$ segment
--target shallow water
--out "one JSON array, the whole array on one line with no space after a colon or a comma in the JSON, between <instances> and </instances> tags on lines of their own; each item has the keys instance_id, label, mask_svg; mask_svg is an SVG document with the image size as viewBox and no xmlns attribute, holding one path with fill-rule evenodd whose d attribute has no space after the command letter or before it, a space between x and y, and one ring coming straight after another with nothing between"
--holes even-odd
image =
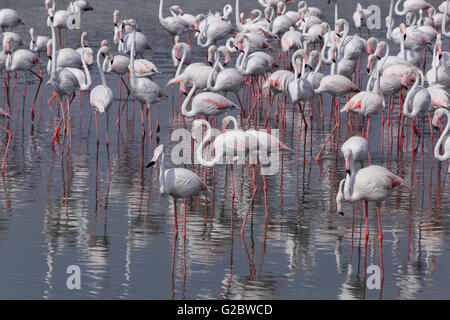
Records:
<instances>
[{"instance_id":1,"label":"shallow water","mask_svg":"<svg viewBox=\"0 0 450 320\"><path fill-rule=\"evenodd\" d=\"M129 102L118 132L116 126L119 86L117 77L108 74L107 80L116 97L110 115L110 147L105 149L105 115L99 116L100 146L96 146L95 125L86 93L82 95L81 110L78 95L71 108L72 132L70 151L63 142L52 151L50 142L54 125L59 119L58 108L52 108L53 118L46 103L51 93L45 68L48 58L42 57L44 64L43 94L39 96L33 123L29 113L38 82L28 74L24 121L22 125L22 106L18 112L17 99L22 105L23 75L19 74L19 91L12 92L12 121L1 120L14 134L8 158L6 175L1 182L0 204L0 298L65 299L89 298L98 299L132 298L137 299L413 299L449 298L449 181L445 182L446 166L433 159L429 131L426 127L424 151L411 156L409 149L409 121L406 121L405 149L397 153L397 121L395 116L392 153L381 152L381 117L373 118L371 129L371 162L385 166L411 184L411 192L405 188L397 189L382 206L384 279L381 291L365 287L365 269L371 265L380 266L376 205L369 204L370 235L366 243L364 239L365 226L358 203L353 217L351 204L344 203L345 217L337 215L334 201L340 180L346 176L342 156L327 152L320 163L313 161L325 136L330 130L329 111L330 97L324 96L325 117L322 123L315 98L313 116L304 142L304 126L299 139L301 119L298 109L287 107L285 143L296 151L294 156L282 155L280 174L267 176L269 221L265 224L265 207L261 176L257 175L258 187L252 212L243 238L238 234L252 195L252 184L245 169L238 165L234 167L236 194L233 205L231 199L230 169L223 166L201 171L213 193L209 196L187 202L187 236L185 249L180 235L183 229L183 203L178 203L179 237L174 251L173 204L171 198L159 196L158 166L146 170L158 137L168 153L176 143L170 141L171 131L183 127L178 111L178 92L169 88L163 89L170 98L160 104L160 133L142 138L138 104L133 119L133 102ZM112 11L119 8L124 17L134 17L148 38L153 50L145 54L163 71L153 79L163 88L172 75L171 39L158 22L158 1L111 1L106 5L99 1L92 1L95 11L84 14L82 29L88 31L90 45L96 52L102 39L112 41ZM2 6L16 9L27 25L15 29L29 43L28 28L33 26L38 34L50 34L42 1L2 0ZM182 7L187 14L220 10L227 1L183 1ZM77 264L81 270L81 290L68 290L66 268ZM340 15L350 21L356 4L346 0L340 7ZM330 23L333 18L333 8L324 1L308 1L323 9ZM337 146L350 135L344 114ZM260 5L255 1L242 1L241 10L247 13ZM67 42L76 48L80 44L78 31L71 31ZM152 107L153 126L156 127L158 104ZM92 70L94 86L100 82L98 69ZM204 60L204 52L194 45L198 61ZM2 156L7 140L2 132L0 146ZM386 32L373 30L373 35L382 38ZM164 15L175 1L166 1ZM274 129L279 126L272 113L271 123ZM381 15L386 16L389 7L387 0ZM2 106L6 107L4 89L0 99ZM385 131L385 143L390 139ZM360 1L366 7L369 1Z\"/></svg>"}]
</instances>

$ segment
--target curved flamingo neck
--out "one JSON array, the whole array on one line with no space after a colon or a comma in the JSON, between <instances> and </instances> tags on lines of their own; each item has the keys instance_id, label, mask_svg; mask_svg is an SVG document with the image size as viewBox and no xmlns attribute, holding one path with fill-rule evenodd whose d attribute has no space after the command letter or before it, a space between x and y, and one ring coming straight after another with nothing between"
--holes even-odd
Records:
<instances>
[{"instance_id":1,"label":"curved flamingo neck","mask_svg":"<svg viewBox=\"0 0 450 320\"><path fill-rule=\"evenodd\" d=\"M445 138L449 134L450 126L450 113L449 111L444 109L444 110L447 120L446 126L439 139L436 145L434 150L434 154L435 158L439 160L439 161L443 161L447 160L450 156L450 155L444 154L445 155L440 155L440 149L443 142Z\"/></svg>"},{"instance_id":2,"label":"curved flamingo neck","mask_svg":"<svg viewBox=\"0 0 450 320\"><path fill-rule=\"evenodd\" d=\"M214 75L219 65L220 56L219 51L220 50L216 49L215 56L215 62L212 69L209 74L207 81L207 86L208 90L212 91L216 91L217 85L215 82L214 87L212 84Z\"/></svg>"},{"instance_id":3,"label":"curved flamingo neck","mask_svg":"<svg viewBox=\"0 0 450 320\"><path fill-rule=\"evenodd\" d=\"M416 88L418 87L419 77L416 76L416 78L413 87L409 90L403 105L403 111L404 115L410 118L412 118L416 117L420 110L414 110L414 106L413 105L410 112L409 109L409 105L411 100L411 96L415 93ZM423 76L423 74L419 73L420 74Z\"/></svg>"},{"instance_id":4,"label":"curved flamingo neck","mask_svg":"<svg viewBox=\"0 0 450 320\"><path fill-rule=\"evenodd\" d=\"M187 117L193 117L196 115L194 111L193 109L192 111L192 106L190 111L187 111L187 107L193 96L196 90L196 84L194 81L194 84L188 95L185 99L182 105L181 110L183 115Z\"/></svg>"},{"instance_id":5,"label":"curved flamingo neck","mask_svg":"<svg viewBox=\"0 0 450 320\"><path fill-rule=\"evenodd\" d=\"M202 124L206 125L207 129L205 136L199 146L197 150L197 161L202 165L207 167L211 167L217 164L219 161L220 154L219 153L217 149L215 153L214 159L210 161L206 161L203 157L203 149L205 144L211 139L212 135L212 130L210 124L205 120L199 120Z\"/></svg>"},{"instance_id":6,"label":"curved flamingo neck","mask_svg":"<svg viewBox=\"0 0 450 320\"><path fill-rule=\"evenodd\" d=\"M104 69L102 66L101 59L101 55L103 48L103 47L99 49L97 53L97 64L100 74L102 85L107 86L104 70ZM106 58L104 58L103 65L105 64Z\"/></svg>"}]
</instances>

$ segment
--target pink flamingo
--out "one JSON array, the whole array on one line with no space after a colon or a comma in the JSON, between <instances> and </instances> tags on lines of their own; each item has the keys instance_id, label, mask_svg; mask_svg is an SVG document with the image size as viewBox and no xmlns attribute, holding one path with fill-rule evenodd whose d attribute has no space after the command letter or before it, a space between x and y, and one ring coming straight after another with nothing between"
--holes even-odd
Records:
<instances>
[{"instance_id":1,"label":"pink flamingo","mask_svg":"<svg viewBox=\"0 0 450 320\"><path fill-rule=\"evenodd\" d=\"M134 19L124 21L124 24L127 24L133 27L133 40L131 50L130 62L129 66L130 76L130 84L133 91L137 100L141 103L141 121L143 129L143 134L145 134L145 128L143 111L145 104L149 108L153 104L167 98L167 96L163 93L161 89L156 83L151 80L147 78L137 78L134 66L135 58L134 51L136 44L135 40L136 30L136 23ZM150 111L149 128L149 135L152 136L151 121L151 113ZM157 120L157 131L159 131L159 120Z\"/></svg>"},{"instance_id":2,"label":"pink flamingo","mask_svg":"<svg viewBox=\"0 0 450 320\"><path fill-rule=\"evenodd\" d=\"M102 113L106 112L107 120L106 145L107 147L109 144L109 117L108 112L113 100L113 92L108 86L106 82L105 74L103 70L102 65L100 61L102 56L106 56L109 52L109 47L105 46L101 46L97 54L97 65L99 69L102 84L97 86L91 91L90 98L90 103L95 109L96 134L97 138L97 145L99 144L98 127L98 120L97 113Z\"/></svg>"},{"instance_id":3,"label":"pink flamingo","mask_svg":"<svg viewBox=\"0 0 450 320\"><path fill-rule=\"evenodd\" d=\"M239 90L243 87L245 83L243 75L235 68L222 68L220 72L216 74L216 71L219 66L220 58L220 51L226 56L224 62L226 66L229 63L230 59L229 53L226 47L222 46L216 50L215 57L215 63L209 75L207 85L208 90L212 92L216 92L223 91L226 96L228 92L233 92L236 96L238 100L241 107L242 107L242 103L239 96Z\"/></svg>"},{"instance_id":4,"label":"pink flamingo","mask_svg":"<svg viewBox=\"0 0 450 320\"><path fill-rule=\"evenodd\" d=\"M420 117L422 118L428 116L428 110L431 104L431 96L428 90L423 87L424 83L424 77L421 71L415 71L415 81L413 86L408 92L405 100L403 106L403 114L407 117L413 122L416 117ZM402 81L402 86L407 89L407 80L410 75L404 75ZM411 124L411 151L414 152L413 135L413 124ZM419 77L422 85L418 86Z\"/></svg>"},{"instance_id":5,"label":"pink flamingo","mask_svg":"<svg viewBox=\"0 0 450 320\"><path fill-rule=\"evenodd\" d=\"M382 243L383 235L381 221L381 214L380 210L381 202L386 199L397 186L404 186L409 189L408 184L400 177L394 174L382 166L374 165L356 171L352 154L350 152L346 165L346 178L341 181L336 199L338 213L343 215L342 202L345 201L353 203L365 200L365 213L366 227L365 238L367 239L369 234L368 217L368 201L374 201L377 205L377 209L378 227L379 231L378 235L380 248L380 260L382 272L382 276L384 275L383 266Z\"/></svg>"},{"instance_id":6,"label":"pink flamingo","mask_svg":"<svg viewBox=\"0 0 450 320\"><path fill-rule=\"evenodd\" d=\"M161 24L165 29L168 32L172 35L173 39L173 44L176 44L178 41L180 36L188 32L189 30L189 25L186 21L181 18L177 16L169 16L165 18L163 16L163 4L164 0L160 0L159 13L159 20Z\"/></svg>"},{"instance_id":7,"label":"pink flamingo","mask_svg":"<svg viewBox=\"0 0 450 320\"><path fill-rule=\"evenodd\" d=\"M16 26L20 24L23 24L22 19L20 18L15 10L7 8L4 8L0 10L0 29L1 27L3 32L4 32L6 27L11 29L11 30Z\"/></svg>"},{"instance_id":8,"label":"pink flamingo","mask_svg":"<svg viewBox=\"0 0 450 320\"><path fill-rule=\"evenodd\" d=\"M360 92L351 98L342 109L341 112L351 112L356 113L364 117L368 117L366 133L366 139L369 140L370 121L371 117L379 114L385 110L385 104L384 97L381 91L380 84L380 72L378 68L376 68L375 72L372 73L372 78L375 73L376 78L376 82L375 87L373 91L366 91Z\"/></svg>"},{"instance_id":9,"label":"pink flamingo","mask_svg":"<svg viewBox=\"0 0 450 320\"><path fill-rule=\"evenodd\" d=\"M394 9L396 14L402 16L406 14L411 11L416 11L421 9L423 10L432 7L432 5L424 0L408 0L404 1L403 6L403 10L400 10L400 2L403 0L398 0L396 1Z\"/></svg>"},{"instance_id":10,"label":"pink flamingo","mask_svg":"<svg viewBox=\"0 0 450 320\"><path fill-rule=\"evenodd\" d=\"M6 48L7 58L5 66L8 72L15 71L22 71L25 73L24 96L25 101L26 83L26 73L29 72L39 79L39 84L35 96L31 110L31 116L34 120L34 109L37 97L43 80L41 76L33 71L32 68L38 64L40 60L38 54L29 50L25 49L19 49L14 51L12 39L8 39Z\"/></svg>"},{"instance_id":11,"label":"pink flamingo","mask_svg":"<svg viewBox=\"0 0 450 320\"><path fill-rule=\"evenodd\" d=\"M191 111L187 111L187 107L194 94L196 90L196 86L194 82L194 86L185 99L182 105L181 110L182 114L187 117L194 117L200 114L208 117L217 115L222 113L227 112L233 109L240 109L239 107L229 100L221 95L217 93L213 92L203 92L196 95L192 101Z\"/></svg>"},{"instance_id":12,"label":"pink flamingo","mask_svg":"<svg viewBox=\"0 0 450 320\"><path fill-rule=\"evenodd\" d=\"M195 173L187 169L181 168L174 168L166 169L165 164L165 156L164 145L160 144L154 151L153 157L146 167L148 168L153 166L159 158L160 160L159 189L161 196L170 195L174 201L174 218L175 230L174 239L176 240L178 233L177 210L177 199L184 199L184 223L183 238L185 241L186 235L186 200L196 196L209 193L208 189L204 181Z\"/></svg>"},{"instance_id":13,"label":"pink flamingo","mask_svg":"<svg viewBox=\"0 0 450 320\"><path fill-rule=\"evenodd\" d=\"M56 5L55 0L45 0L45 9L47 13L50 8L50 2L52 1L53 20L52 24L53 23L59 32L60 46L60 50L62 47L62 43L61 30L65 30L65 43L64 47L66 47L67 33L67 29L74 29L80 23L76 14L69 12L66 10L60 10L56 11L55 8ZM50 21L47 21L47 25L50 26Z\"/></svg>"},{"instance_id":14,"label":"pink flamingo","mask_svg":"<svg viewBox=\"0 0 450 320\"><path fill-rule=\"evenodd\" d=\"M354 162L359 162L362 168L364 166L364 162L370 158L369 150L369 146L367 141L365 138L357 136L352 136L344 142L341 148L341 151L345 159L346 167L349 166L349 163L351 156ZM370 166L370 159L369 164Z\"/></svg>"}]
</instances>

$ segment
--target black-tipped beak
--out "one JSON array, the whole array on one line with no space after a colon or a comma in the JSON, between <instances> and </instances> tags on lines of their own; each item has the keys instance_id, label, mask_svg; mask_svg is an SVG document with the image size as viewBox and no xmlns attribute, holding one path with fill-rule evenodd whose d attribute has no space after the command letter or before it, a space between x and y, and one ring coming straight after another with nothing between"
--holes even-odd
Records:
<instances>
[{"instance_id":1,"label":"black-tipped beak","mask_svg":"<svg viewBox=\"0 0 450 320\"><path fill-rule=\"evenodd\" d=\"M442 54L439 54L438 58L439 56L439 60L441 60L442 56Z\"/></svg>"},{"instance_id":2,"label":"black-tipped beak","mask_svg":"<svg viewBox=\"0 0 450 320\"><path fill-rule=\"evenodd\" d=\"M380 60L381 60L381 56L376 55L377 59Z\"/></svg>"},{"instance_id":3,"label":"black-tipped beak","mask_svg":"<svg viewBox=\"0 0 450 320\"><path fill-rule=\"evenodd\" d=\"M371 71L368 67L366 70L369 75Z\"/></svg>"},{"instance_id":4,"label":"black-tipped beak","mask_svg":"<svg viewBox=\"0 0 450 320\"><path fill-rule=\"evenodd\" d=\"M147 164L146 168L152 167L156 162L155 161L151 161Z\"/></svg>"},{"instance_id":5,"label":"black-tipped beak","mask_svg":"<svg viewBox=\"0 0 450 320\"><path fill-rule=\"evenodd\" d=\"M323 38L320 34L318 37L321 42L323 39Z\"/></svg>"},{"instance_id":6,"label":"black-tipped beak","mask_svg":"<svg viewBox=\"0 0 450 320\"><path fill-rule=\"evenodd\" d=\"M408 90L408 87L402 84L401 87L403 89Z\"/></svg>"},{"instance_id":7,"label":"black-tipped beak","mask_svg":"<svg viewBox=\"0 0 450 320\"><path fill-rule=\"evenodd\" d=\"M208 64L211 66L213 66L213 63L210 61L208 61Z\"/></svg>"},{"instance_id":8,"label":"black-tipped beak","mask_svg":"<svg viewBox=\"0 0 450 320\"><path fill-rule=\"evenodd\" d=\"M53 24L54 20L54 17L52 17L54 16L50 17L50 20Z\"/></svg>"},{"instance_id":9,"label":"black-tipped beak","mask_svg":"<svg viewBox=\"0 0 450 320\"><path fill-rule=\"evenodd\" d=\"M312 71L313 70L312 66L308 65L306 65L307 68Z\"/></svg>"},{"instance_id":10,"label":"black-tipped beak","mask_svg":"<svg viewBox=\"0 0 450 320\"><path fill-rule=\"evenodd\" d=\"M224 62L223 66L226 66L230 63L226 62L227 63Z\"/></svg>"},{"instance_id":11,"label":"black-tipped beak","mask_svg":"<svg viewBox=\"0 0 450 320\"><path fill-rule=\"evenodd\" d=\"M351 175L351 170L346 170L346 173L350 175Z\"/></svg>"},{"instance_id":12,"label":"black-tipped beak","mask_svg":"<svg viewBox=\"0 0 450 320\"><path fill-rule=\"evenodd\" d=\"M336 33L336 35L340 38L343 36L339 33Z\"/></svg>"},{"instance_id":13,"label":"black-tipped beak","mask_svg":"<svg viewBox=\"0 0 450 320\"><path fill-rule=\"evenodd\" d=\"M405 33L403 36L404 41L405 40L406 40L407 35Z\"/></svg>"},{"instance_id":14,"label":"black-tipped beak","mask_svg":"<svg viewBox=\"0 0 450 320\"><path fill-rule=\"evenodd\" d=\"M332 62L335 63L336 63L336 59L332 59Z\"/></svg>"},{"instance_id":15,"label":"black-tipped beak","mask_svg":"<svg viewBox=\"0 0 450 320\"><path fill-rule=\"evenodd\" d=\"M340 214L338 215L344 216L344 212L340 211L336 213Z\"/></svg>"}]
</instances>

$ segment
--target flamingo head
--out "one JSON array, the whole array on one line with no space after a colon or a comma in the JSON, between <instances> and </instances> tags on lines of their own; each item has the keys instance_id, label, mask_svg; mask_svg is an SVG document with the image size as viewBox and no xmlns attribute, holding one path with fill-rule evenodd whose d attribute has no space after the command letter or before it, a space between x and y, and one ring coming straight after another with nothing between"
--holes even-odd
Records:
<instances>
[{"instance_id":1,"label":"flamingo head","mask_svg":"<svg viewBox=\"0 0 450 320\"><path fill-rule=\"evenodd\" d=\"M118 24L120 16L120 12L119 10L115 10L113 14L113 24L116 26L118 26Z\"/></svg>"},{"instance_id":2,"label":"flamingo head","mask_svg":"<svg viewBox=\"0 0 450 320\"><path fill-rule=\"evenodd\" d=\"M371 55L372 54L374 53L373 46L374 48L374 43L377 42L377 39L373 37L372 37L367 40L367 54Z\"/></svg>"},{"instance_id":3,"label":"flamingo head","mask_svg":"<svg viewBox=\"0 0 450 320\"><path fill-rule=\"evenodd\" d=\"M381 56L381 52L382 52L385 47L386 49L387 43L383 41L381 42L377 45L377 48L375 52L375 55L379 61L382 57Z\"/></svg>"},{"instance_id":4,"label":"flamingo head","mask_svg":"<svg viewBox=\"0 0 450 320\"><path fill-rule=\"evenodd\" d=\"M5 53L7 54L11 54L12 48L12 40L13 39L9 38L6 40L6 44Z\"/></svg>"},{"instance_id":5,"label":"flamingo head","mask_svg":"<svg viewBox=\"0 0 450 320\"><path fill-rule=\"evenodd\" d=\"M47 12L50 8L50 0L45 0L45 9Z\"/></svg>"},{"instance_id":6,"label":"flamingo head","mask_svg":"<svg viewBox=\"0 0 450 320\"><path fill-rule=\"evenodd\" d=\"M155 148L153 157L149 163L148 163L146 167L148 168L153 166L161 155L164 153L164 145L162 144Z\"/></svg>"},{"instance_id":7,"label":"flamingo head","mask_svg":"<svg viewBox=\"0 0 450 320\"><path fill-rule=\"evenodd\" d=\"M408 79L410 75L408 73L404 73L406 74L403 74L401 82L401 88L407 90L408 90Z\"/></svg>"},{"instance_id":8,"label":"flamingo head","mask_svg":"<svg viewBox=\"0 0 450 320\"><path fill-rule=\"evenodd\" d=\"M434 113L433 119L432 121L432 125L436 127L438 127L440 119L442 118L445 113L446 109L442 108L438 108Z\"/></svg>"},{"instance_id":9,"label":"flamingo head","mask_svg":"<svg viewBox=\"0 0 450 320\"><path fill-rule=\"evenodd\" d=\"M344 156L345 162L345 169L347 174L351 174L351 162L353 158L353 154L351 149L349 148L347 148L342 151Z\"/></svg>"},{"instance_id":10,"label":"flamingo head","mask_svg":"<svg viewBox=\"0 0 450 320\"><path fill-rule=\"evenodd\" d=\"M207 56L208 56L207 60L210 65L213 65L214 61L214 56L217 49L217 47L213 45L211 45L208 49Z\"/></svg>"},{"instance_id":11,"label":"flamingo head","mask_svg":"<svg viewBox=\"0 0 450 320\"><path fill-rule=\"evenodd\" d=\"M52 56L52 40L50 40L52 39L48 40L46 45L47 49L47 56L50 60Z\"/></svg>"},{"instance_id":12,"label":"flamingo head","mask_svg":"<svg viewBox=\"0 0 450 320\"><path fill-rule=\"evenodd\" d=\"M366 69L368 74L370 74L372 71L372 67L373 61L375 57L375 54L370 54L368 58L367 66Z\"/></svg>"},{"instance_id":13,"label":"flamingo head","mask_svg":"<svg viewBox=\"0 0 450 320\"><path fill-rule=\"evenodd\" d=\"M405 41L407 36L406 31L406 27L405 23L401 23L399 26L401 32L403 36L403 38Z\"/></svg>"}]
</instances>

